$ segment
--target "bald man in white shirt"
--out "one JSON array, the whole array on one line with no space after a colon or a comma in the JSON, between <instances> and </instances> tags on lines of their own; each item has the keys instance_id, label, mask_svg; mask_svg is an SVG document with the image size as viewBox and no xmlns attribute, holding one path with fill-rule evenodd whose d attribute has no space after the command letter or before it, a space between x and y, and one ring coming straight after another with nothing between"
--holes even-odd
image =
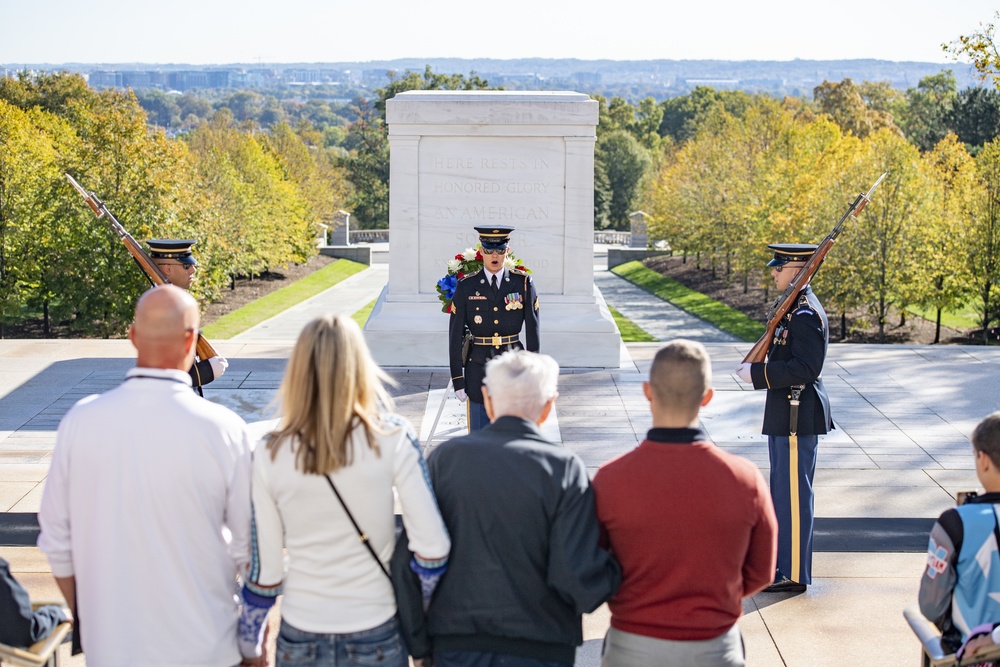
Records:
<instances>
[{"instance_id":1,"label":"bald man in white shirt","mask_svg":"<svg viewBox=\"0 0 1000 667\"><path fill-rule=\"evenodd\" d=\"M129 336L138 352L137 363L119 388L80 400L61 421L39 516L41 531L38 545L48 558L60 590L77 615L83 646L90 667L136 665L234 666L242 662L237 643L236 576L247 564L250 527L250 441L244 420L227 409L193 394L189 372L197 339L199 316L196 301L180 287L166 285L150 289L140 298Z\"/></svg>"}]
</instances>

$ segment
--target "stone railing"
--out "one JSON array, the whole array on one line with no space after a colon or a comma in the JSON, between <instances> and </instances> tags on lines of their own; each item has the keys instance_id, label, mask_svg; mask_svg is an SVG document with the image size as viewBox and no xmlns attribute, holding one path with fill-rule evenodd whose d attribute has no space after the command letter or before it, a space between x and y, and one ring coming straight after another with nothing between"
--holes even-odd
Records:
<instances>
[{"instance_id":1,"label":"stone railing","mask_svg":"<svg viewBox=\"0 0 1000 667\"><path fill-rule=\"evenodd\" d=\"M385 243L389 242L389 229L376 229L374 230L350 230L349 235L350 243Z\"/></svg>"},{"instance_id":2,"label":"stone railing","mask_svg":"<svg viewBox=\"0 0 1000 667\"><path fill-rule=\"evenodd\" d=\"M612 245L623 245L628 246L631 241L631 233L623 231L594 231L594 243Z\"/></svg>"},{"instance_id":3,"label":"stone railing","mask_svg":"<svg viewBox=\"0 0 1000 667\"><path fill-rule=\"evenodd\" d=\"M389 242L389 230L385 229L379 229L375 230L349 230L350 243L385 243ZM594 243L612 245L621 245L628 246L631 240L631 233L624 231L594 231Z\"/></svg>"}]
</instances>

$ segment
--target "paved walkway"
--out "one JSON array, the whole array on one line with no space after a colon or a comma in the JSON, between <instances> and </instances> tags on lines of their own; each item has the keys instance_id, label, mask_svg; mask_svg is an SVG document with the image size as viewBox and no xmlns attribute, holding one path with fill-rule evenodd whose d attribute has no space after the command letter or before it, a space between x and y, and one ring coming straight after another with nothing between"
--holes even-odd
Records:
<instances>
[{"instance_id":1,"label":"paved walkway","mask_svg":"<svg viewBox=\"0 0 1000 667\"><path fill-rule=\"evenodd\" d=\"M648 292L608 270L595 268L594 279L606 301L632 322L660 341L682 338L694 339L705 343L714 342L738 342L737 338L717 328L705 321L653 296Z\"/></svg>"},{"instance_id":2,"label":"paved walkway","mask_svg":"<svg viewBox=\"0 0 1000 667\"><path fill-rule=\"evenodd\" d=\"M267 340L295 340L304 325L319 315L334 313L352 315L376 299L388 280L388 264L374 264L347 278L334 286L235 336L231 340L240 342Z\"/></svg>"},{"instance_id":3,"label":"paved walkway","mask_svg":"<svg viewBox=\"0 0 1000 667\"><path fill-rule=\"evenodd\" d=\"M834 344L824 372L831 395L838 430L821 440L816 483L817 526L814 585L803 596L759 595L745 601L742 625L751 667L863 664L916 665L918 651L900 612L915 600L927 530L934 517L953 504L956 491L977 488L967 436L980 417L1000 408L1000 349L966 346L890 346ZM135 359L128 341L4 341L0 341L0 544L32 544L34 514L38 508L56 428L63 413L80 397L115 386ZM626 345L631 362L616 370L566 372L561 378L557 430L564 445L578 452L592 472L605 461L633 448L651 425L641 386L658 343ZM227 375L205 389L209 399L229 406L249 421L265 420L293 340L277 338L288 324L275 321L268 327L258 327L257 338L216 342L231 362ZM703 424L719 446L767 466L766 440L758 434L764 396L739 383L730 373L750 345L710 341L716 397L703 413ZM445 368L387 369L400 385L395 391L398 408L419 430L428 431L449 376ZM52 599L57 593L44 559L33 546L3 546L0 553L34 594ZM585 644L577 658L580 665L595 665L608 620L605 608L585 618ZM635 301L633 312L637 324L650 331L669 309L667 303ZM636 294L618 302L610 289L604 292L609 303L625 313ZM597 275L598 285L615 284L608 275ZM333 293L333 304L347 302ZM668 329L657 337L674 337Z\"/></svg>"}]
</instances>

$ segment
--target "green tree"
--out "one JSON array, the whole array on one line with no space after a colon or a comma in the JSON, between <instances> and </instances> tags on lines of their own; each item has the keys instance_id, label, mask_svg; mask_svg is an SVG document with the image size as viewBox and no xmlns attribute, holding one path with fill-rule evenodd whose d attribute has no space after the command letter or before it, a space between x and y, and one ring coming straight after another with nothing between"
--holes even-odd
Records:
<instances>
[{"instance_id":1,"label":"green tree","mask_svg":"<svg viewBox=\"0 0 1000 667\"><path fill-rule=\"evenodd\" d=\"M348 209L352 211L360 229L384 228L388 226L389 208L389 147L384 120L366 100L358 100L358 119L351 124L347 140L351 148L343 162L354 191L348 199Z\"/></svg>"},{"instance_id":2,"label":"green tree","mask_svg":"<svg viewBox=\"0 0 1000 667\"><path fill-rule=\"evenodd\" d=\"M925 77L921 80L916 88L909 89L906 94L908 102L898 124L907 139L913 143L923 152L932 150L947 134L949 121L958 97L956 80L951 70L944 70L938 74Z\"/></svg>"},{"instance_id":3,"label":"green tree","mask_svg":"<svg viewBox=\"0 0 1000 667\"><path fill-rule=\"evenodd\" d=\"M0 99L0 170L0 337L3 337L5 323L10 319L18 319L22 307L38 287L42 266L36 249L39 245L38 235L47 234L48 227L53 221L53 208L48 196L51 182L59 177L56 148L46 134L38 131L37 124L42 116L51 116L43 111L25 111Z\"/></svg>"},{"instance_id":4,"label":"green tree","mask_svg":"<svg viewBox=\"0 0 1000 667\"><path fill-rule=\"evenodd\" d=\"M967 215L977 186L975 162L953 132L949 134L924 156L924 166L929 175L928 186L922 207L927 214L922 243L916 249L916 266L918 278L914 283L916 294L915 303L936 310L936 326L934 343L940 342L942 312L961 306L969 297L970 278L966 264L955 260L965 254L960 238L954 229L968 225Z\"/></svg>"},{"instance_id":5,"label":"green tree","mask_svg":"<svg viewBox=\"0 0 1000 667\"><path fill-rule=\"evenodd\" d=\"M616 130L605 134L597 141L595 149L595 172L598 168L604 172L611 190L611 200L609 204L608 215L611 226L616 229L627 229L629 216L641 182L652 162L648 153L629 131Z\"/></svg>"},{"instance_id":6,"label":"green tree","mask_svg":"<svg viewBox=\"0 0 1000 667\"><path fill-rule=\"evenodd\" d=\"M965 225L958 230L966 253L966 261L977 298L984 344L988 339L988 331L996 315L997 303L997 289L1000 284L1000 139L995 139L983 147L975 159L980 187Z\"/></svg>"},{"instance_id":7,"label":"green tree","mask_svg":"<svg viewBox=\"0 0 1000 667\"><path fill-rule=\"evenodd\" d=\"M849 77L840 82L825 81L814 89L814 99L821 112L827 114L846 132L850 132L863 139L873 132L884 128L897 129L888 110L879 108L871 102L885 102L885 96L879 87L869 85L858 86Z\"/></svg>"},{"instance_id":8,"label":"green tree","mask_svg":"<svg viewBox=\"0 0 1000 667\"><path fill-rule=\"evenodd\" d=\"M658 134L664 137L668 136L678 143L694 136L700 126L712 110L718 107L736 116L741 116L750 102L750 95L741 91L721 91L705 86L698 86L690 94L669 99L661 103L663 114Z\"/></svg>"},{"instance_id":9,"label":"green tree","mask_svg":"<svg viewBox=\"0 0 1000 667\"><path fill-rule=\"evenodd\" d=\"M866 210L864 222L854 227L850 244L845 244L849 261L853 262L855 270L878 328L878 340L884 343L890 310L894 307L901 310L913 302L914 297L909 288L916 276L916 251L923 242L922 232L926 227L927 213L924 209L922 195L927 189L917 149L889 129L881 129L870 136L864 143L864 162L872 173L890 172Z\"/></svg>"},{"instance_id":10,"label":"green tree","mask_svg":"<svg viewBox=\"0 0 1000 667\"><path fill-rule=\"evenodd\" d=\"M330 151L315 144L308 146L302 136L310 137L313 142L322 142L322 135L313 131L308 123L300 125L298 133L285 123L279 123L272 127L269 134L263 136L265 143L278 157L289 179L294 183L309 206L308 215L310 220L331 224L336 211L344 207L348 191L348 185L342 169L338 168Z\"/></svg>"},{"instance_id":11,"label":"green tree","mask_svg":"<svg viewBox=\"0 0 1000 667\"><path fill-rule=\"evenodd\" d=\"M253 275L273 266L289 262L302 263L315 252L312 242L316 234L308 203L286 172L278 156L258 142L254 135L239 128L231 114L223 109L207 124L200 127L191 134L189 141L201 182L212 191L211 203L220 208L212 219L215 229L212 237L219 260L224 262L227 273L235 275Z\"/></svg>"},{"instance_id":12,"label":"green tree","mask_svg":"<svg viewBox=\"0 0 1000 667\"><path fill-rule=\"evenodd\" d=\"M148 121L152 125L168 128L176 128L181 126L181 108L177 103L175 95L169 95L161 91L153 89L136 93L137 98L140 104L146 112Z\"/></svg>"},{"instance_id":13,"label":"green tree","mask_svg":"<svg viewBox=\"0 0 1000 667\"><path fill-rule=\"evenodd\" d=\"M948 125L957 135L959 139L973 151L977 152L980 147L1000 135L1000 91L994 88L970 87L959 92L948 120Z\"/></svg>"},{"instance_id":14,"label":"green tree","mask_svg":"<svg viewBox=\"0 0 1000 667\"><path fill-rule=\"evenodd\" d=\"M942 49L956 60L964 58L970 59L978 74L981 81L991 81L995 87L1000 88L1000 52L995 41L996 28L994 23L981 24L979 29L968 35L959 36L954 42L942 44ZM994 17L1000 20L1000 10Z\"/></svg>"}]
</instances>

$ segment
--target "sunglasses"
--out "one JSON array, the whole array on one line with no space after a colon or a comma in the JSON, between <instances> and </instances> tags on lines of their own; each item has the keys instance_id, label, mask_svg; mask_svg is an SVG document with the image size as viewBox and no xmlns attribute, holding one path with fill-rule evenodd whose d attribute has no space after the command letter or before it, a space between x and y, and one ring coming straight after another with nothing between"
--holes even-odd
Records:
<instances>
[{"instance_id":1,"label":"sunglasses","mask_svg":"<svg viewBox=\"0 0 1000 667\"><path fill-rule=\"evenodd\" d=\"M506 252L507 248L500 248L499 249L495 248L491 249L483 248L481 253L484 255L501 255Z\"/></svg>"},{"instance_id":2,"label":"sunglasses","mask_svg":"<svg viewBox=\"0 0 1000 667\"><path fill-rule=\"evenodd\" d=\"M786 264L782 265L779 265L772 267L777 273L781 273L784 268L788 268L797 270L803 268L804 264Z\"/></svg>"},{"instance_id":3,"label":"sunglasses","mask_svg":"<svg viewBox=\"0 0 1000 667\"><path fill-rule=\"evenodd\" d=\"M179 266L188 271L192 271L196 270L196 265L192 264L188 265L178 262L166 262L158 264L161 266Z\"/></svg>"}]
</instances>

